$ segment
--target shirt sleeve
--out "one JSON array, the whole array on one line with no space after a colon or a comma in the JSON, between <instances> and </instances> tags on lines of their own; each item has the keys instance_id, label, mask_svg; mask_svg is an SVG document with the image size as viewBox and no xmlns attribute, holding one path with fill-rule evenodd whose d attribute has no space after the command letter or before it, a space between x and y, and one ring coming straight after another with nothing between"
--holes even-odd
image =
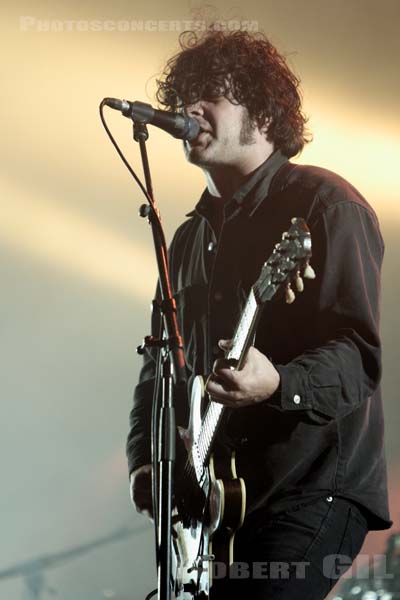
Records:
<instances>
[{"instance_id":1,"label":"shirt sleeve","mask_svg":"<svg viewBox=\"0 0 400 600\"><path fill-rule=\"evenodd\" d=\"M307 410L326 419L340 419L354 410L368 397L372 395L378 386L381 376L381 349L379 333L380 299L380 273L384 250L384 246L376 217L373 210L355 202L342 201L325 208L310 227L313 247L313 263L317 277L312 300L314 314L312 326L317 333L319 344L301 354L288 363L275 365L281 377L279 389L266 402L283 411Z\"/></svg>"},{"instance_id":2,"label":"shirt sleeve","mask_svg":"<svg viewBox=\"0 0 400 600\"><path fill-rule=\"evenodd\" d=\"M151 424L152 404L155 380L157 355L157 350L154 348L146 348L144 352L142 366L139 377L139 381L134 390L133 399L133 405L129 417L130 430L128 435L126 447L126 452L128 463L129 474L140 466L152 463L151 448ZM151 320L151 335L158 338L160 326L160 317L155 310L153 310ZM159 297L159 289L157 285L156 299Z\"/></svg>"}]
</instances>

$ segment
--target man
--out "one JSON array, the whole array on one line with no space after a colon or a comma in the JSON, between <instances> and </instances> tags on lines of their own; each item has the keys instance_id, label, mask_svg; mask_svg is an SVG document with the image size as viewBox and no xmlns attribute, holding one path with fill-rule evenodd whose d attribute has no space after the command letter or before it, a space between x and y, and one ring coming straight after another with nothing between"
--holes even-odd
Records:
<instances>
[{"instance_id":1,"label":"man","mask_svg":"<svg viewBox=\"0 0 400 600\"><path fill-rule=\"evenodd\" d=\"M221 598L323 599L358 553L368 530L390 528L383 440L383 419L379 388L381 361L379 330L379 276L384 247L375 214L362 196L348 182L328 170L291 164L288 159L300 152L307 141L297 78L264 35L242 32L187 34L181 38L181 52L169 60L157 94L161 104L174 111L182 110L199 121L202 130L194 141L184 143L186 158L203 170L208 185L190 218L178 228L170 247L170 267L190 382L197 373L208 375L207 390L213 399L229 408L224 440L235 450L238 475L245 480L247 492L246 518L235 539L235 560L242 563L251 577L216 581ZM274 298L265 308L242 370L231 370L222 359L248 292L292 217L304 217L311 231L316 279L308 283L293 305ZM134 400L127 448L133 501L139 510L150 510L150 406L154 381L154 356L147 352ZM278 564L278 573L255 571L252 566ZM336 555L344 556L338 573Z\"/></svg>"}]
</instances>

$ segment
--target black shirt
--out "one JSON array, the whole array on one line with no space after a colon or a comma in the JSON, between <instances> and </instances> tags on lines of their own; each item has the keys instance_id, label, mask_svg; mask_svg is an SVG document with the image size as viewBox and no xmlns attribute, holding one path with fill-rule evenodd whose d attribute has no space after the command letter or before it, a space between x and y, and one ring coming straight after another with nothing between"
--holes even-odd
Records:
<instances>
[{"instance_id":1,"label":"black shirt","mask_svg":"<svg viewBox=\"0 0 400 600\"><path fill-rule=\"evenodd\" d=\"M218 222L214 199L205 190L195 209L175 233L170 249L170 270L190 382L196 374L207 375L220 352L217 345L218 339L231 337L247 296L261 269L293 217L304 217L310 229L313 249L312 265L317 279L307 281L304 290L290 306L277 297L265 305L254 345L273 362L281 377L280 388L271 398L255 406L228 410L225 437L235 448L238 475L245 479L247 491L247 514L263 512L273 514L314 497L333 495L344 497L364 507L370 529L390 528L383 437L383 415L379 384L381 376L381 350L379 333L380 273L384 247L375 213L358 191L341 177L325 169L292 164L277 150L249 178L223 207L222 226L218 238L212 225ZM150 462L150 420L154 370L154 355L147 351L134 398L127 447L129 471ZM186 425L187 399L177 390L178 419ZM153 316L153 332L157 334L157 318Z\"/></svg>"}]
</instances>

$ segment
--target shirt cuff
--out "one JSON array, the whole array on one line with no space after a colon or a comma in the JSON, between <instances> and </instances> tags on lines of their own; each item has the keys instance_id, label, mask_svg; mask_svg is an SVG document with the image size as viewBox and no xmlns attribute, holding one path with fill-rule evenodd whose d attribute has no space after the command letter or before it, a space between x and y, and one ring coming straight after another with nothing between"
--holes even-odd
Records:
<instances>
[{"instance_id":1,"label":"shirt cuff","mask_svg":"<svg viewBox=\"0 0 400 600\"><path fill-rule=\"evenodd\" d=\"M297 365L274 365L280 376L280 383L277 389L271 397L265 402L269 405L285 411L290 410L309 410L313 408L312 397L312 391L310 386L308 373Z\"/></svg>"},{"instance_id":2,"label":"shirt cuff","mask_svg":"<svg viewBox=\"0 0 400 600\"><path fill-rule=\"evenodd\" d=\"M292 362L285 365L274 365L280 376L280 385L274 394L266 400L266 404L282 411L288 411L305 410L312 411L313 415L319 415L329 420L343 416L349 412L349 403L345 403L343 399L343 391L339 375L335 369L318 363L312 365L308 368L301 364Z\"/></svg>"}]
</instances>

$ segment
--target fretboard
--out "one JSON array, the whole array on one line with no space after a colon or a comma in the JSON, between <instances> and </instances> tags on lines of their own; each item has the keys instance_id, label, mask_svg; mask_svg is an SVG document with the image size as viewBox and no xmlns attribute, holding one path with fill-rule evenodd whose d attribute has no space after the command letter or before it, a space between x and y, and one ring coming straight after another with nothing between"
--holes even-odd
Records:
<instances>
[{"instance_id":1,"label":"fretboard","mask_svg":"<svg viewBox=\"0 0 400 600\"><path fill-rule=\"evenodd\" d=\"M243 363L248 349L251 345L255 334L255 330L257 323L257 318L260 310L260 306L257 302L253 289L251 290L232 339L232 347L225 354L225 358L231 361L235 369L240 369ZM210 452L210 449L219 425L224 411L224 405L211 400L203 417L199 435L196 441L201 459L204 467Z\"/></svg>"}]
</instances>

